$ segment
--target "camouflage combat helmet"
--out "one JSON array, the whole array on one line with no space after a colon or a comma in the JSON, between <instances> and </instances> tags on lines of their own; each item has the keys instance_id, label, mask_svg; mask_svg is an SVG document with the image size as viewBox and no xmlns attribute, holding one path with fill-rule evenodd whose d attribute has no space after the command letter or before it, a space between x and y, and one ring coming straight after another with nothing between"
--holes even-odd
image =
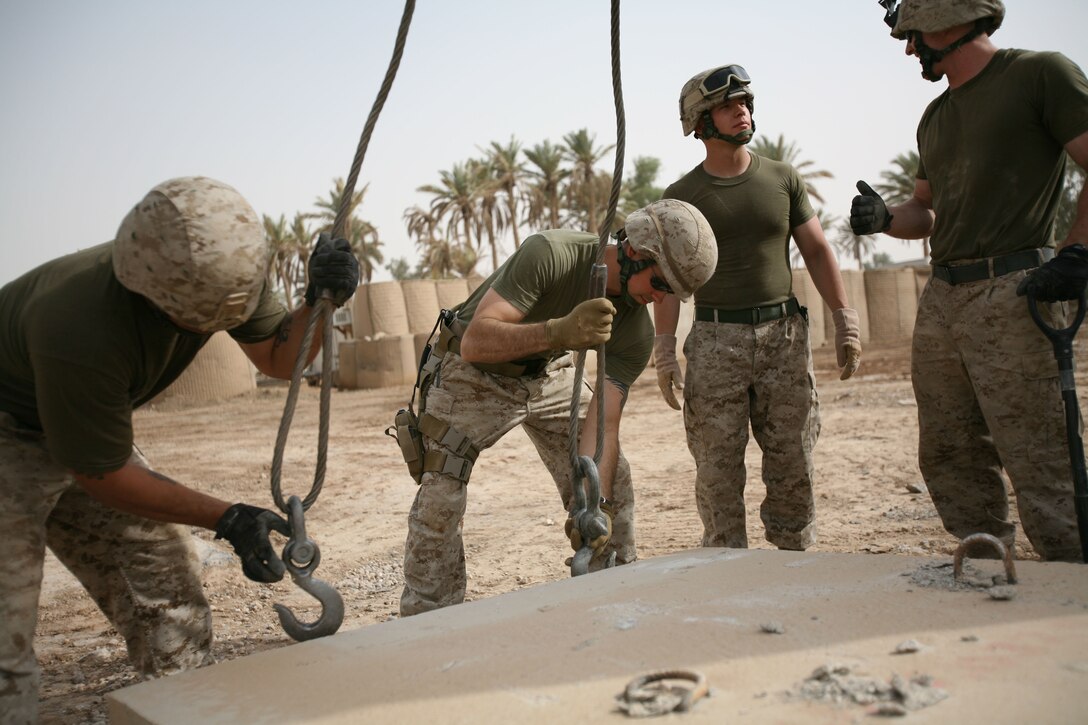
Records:
<instances>
[{"instance_id":1,"label":"camouflage combat helmet","mask_svg":"<svg viewBox=\"0 0 1088 725\"><path fill-rule=\"evenodd\" d=\"M716 268L718 253L716 241L710 225L699 210L686 202L663 198L629 214L625 222L626 239L632 248L650 256L658 263L666 280L676 296L683 300L687 299L710 278Z\"/></svg>"},{"instance_id":2,"label":"camouflage combat helmet","mask_svg":"<svg viewBox=\"0 0 1088 725\"><path fill-rule=\"evenodd\" d=\"M119 227L113 249L113 270L122 285L146 298L181 325L205 333L232 328L248 320L256 308L264 281L269 254L262 226L254 210L236 190L225 184L206 177L183 177L167 181L155 187L128 214Z\"/></svg>"},{"instance_id":3,"label":"camouflage combat helmet","mask_svg":"<svg viewBox=\"0 0 1088 725\"><path fill-rule=\"evenodd\" d=\"M893 37L904 41L911 31L936 32L949 28L974 22L984 18L990 18L992 23L985 32L990 35L999 28L1005 15L1005 8L1002 0L902 0L897 9L897 19L891 33Z\"/></svg>"},{"instance_id":4,"label":"camouflage combat helmet","mask_svg":"<svg viewBox=\"0 0 1088 725\"><path fill-rule=\"evenodd\" d=\"M704 114L723 102L743 95L750 112L754 114L754 94L750 87L750 78L742 66L732 64L709 69L698 73L685 83L681 92L679 102L680 114L684 135L688 136L693 132Z\"/></svg>"}]
</instances>

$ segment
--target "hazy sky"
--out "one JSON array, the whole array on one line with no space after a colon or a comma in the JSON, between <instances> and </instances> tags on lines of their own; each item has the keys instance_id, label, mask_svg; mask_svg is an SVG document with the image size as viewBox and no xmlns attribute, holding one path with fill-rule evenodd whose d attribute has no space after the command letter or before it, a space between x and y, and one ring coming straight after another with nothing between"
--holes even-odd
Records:
<instances>
[{"instance_id":1,"label":"hazy sky","mask_svg":"<svg viewBox=\"0 0 1088 725\"><path fill-rule=\"evenodd\" d=\"M362 129L387 66L403 5L400 1L194 0L171 4L138 0L1 0L0 22L0 285L53 257L111 239L122 217L152 186L174 176L207 175L234 185L260 213L274 216L312 210L314 198L327 195L334 177L346 177ZM778 0L774 2L624 0L621 13L622 78L627 122L626 170L639 154L662 159L661 186L671 182L702 160L702 144L682 136L677 105L680 86L699 70L726 63L742 63L754 80L757 134L794 140L806 158L835 175L819 184L831 213L846 216L857 178L876 181L895 155L913 148L917 120L927 103L945 87L922 80L918 63L887 32L877 0ZM378 226L386 258L417 256L401 219L406 208L429 200L415 188L438 181L438 171L480 153L478 147L515 137L528 147L586 126L602 145L615 142L607 0L419 0L399 73L377 126L359 180L370 186L359 215ZM998 46L1060 51L1088 68L1088 2L1081 0L1007 0L1007 19L994 38ZM901 259L919 257L921 247L882 237L877 248ZM600 167L611 171L615 159L610 153Z\"/></svg>"}]
</instances>

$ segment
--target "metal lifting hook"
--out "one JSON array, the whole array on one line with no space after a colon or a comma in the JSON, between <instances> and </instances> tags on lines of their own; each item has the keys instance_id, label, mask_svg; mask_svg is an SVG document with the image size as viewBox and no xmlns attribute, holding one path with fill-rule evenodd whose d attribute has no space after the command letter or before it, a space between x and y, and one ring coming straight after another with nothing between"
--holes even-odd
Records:
<instances>
[{"instance_id":1,"label":"metal lifting hook","mask_svg":"<svg viewBox=\"0 0 1088 725\"><path fill-rule=\"evenodd\" d=\"M342 624L344 616L344 604L341 596L330 584L311 576L321 560L319 546L306 536L303 505L298 496L292 495L288 500L289 518L292 534L282 553L282 560L296 585L313 596L321 603L322 613L314 623L301 623L287 606L277 603L273 605L284 631L296 641L304 641L334 634Z\"/></svg>"},{"instance_id":2,"label":"metal lifting hook","mask_svg":"<svg viewBox=\"0 0 1088 725\"><path fill-rule=\"evenodd\" d=\"M600 511L600 485L598 468L591 457L579 456L579 473L586 483L585 487L578 480L573 487L574 504L572 510L573 526L577 527L582 537L583 545L571 559L571 577L587 574L595 551L588 543L594 539L608 533L607 524L604 520L605 514ZM616 553L612 551L605 564L605 568L611 568L615 565Z\"/></svg>"}]
</instances>

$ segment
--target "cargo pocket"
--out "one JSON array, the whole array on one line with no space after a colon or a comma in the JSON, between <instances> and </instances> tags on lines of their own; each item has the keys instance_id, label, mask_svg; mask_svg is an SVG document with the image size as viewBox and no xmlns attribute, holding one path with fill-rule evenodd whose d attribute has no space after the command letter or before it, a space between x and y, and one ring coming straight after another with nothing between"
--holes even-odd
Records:
<instances>
[{"instance_id":1,"label":"cargo pocket","mask_svg":"<svg viewBox=\"0 0 1088 725\"><path fill-rule=\"evenodd\" d=\"M1066 434L1064 405L1062 400L1057 362L1051 350L1041 350L1020 355L1021 372L1025 381L1023 409L1036 412L1036 420L1023 420L1023 429L1026 435L1031 439L1028 448L1028 458L1033 462L1051 462L1064 447ZM1083 428L1082 420L1078 427Z\"/></svg>"}]
</instances>

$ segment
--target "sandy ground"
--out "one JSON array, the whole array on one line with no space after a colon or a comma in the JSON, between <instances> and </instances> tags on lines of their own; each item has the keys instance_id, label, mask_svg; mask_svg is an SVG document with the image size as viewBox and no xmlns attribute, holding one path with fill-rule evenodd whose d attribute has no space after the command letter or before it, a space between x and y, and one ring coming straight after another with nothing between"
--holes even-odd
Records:
<instances>
[{"instance_id":1,"label":"sandy ground","mask_svg":"<svg viewBox=\"0 0 1088 725\"><path fill-rule=\"evenodd\" d=\"M909 379L908 348L868 349L858 376L840 383L831 349L815 351L823 427L816 456L819 551L951 555L956 542L944 532L924 488L916 463L916 409ZM323 492L306 517L308 532L321 546L322 562L315 575L335 585L346 602L345 631L397 617L407 515L415 490L394 441L382 433L411 394L409 388L334 392L327 476ZM563 531L564 514L550 478L524 434L516 430L482 456L474 472L465 524L469 599L479 599L569 576L563 561L570 553ZM221 404L183 409L146 409L136 414L137 440L155 468L186 484L223 498L272 507L268 472L287 387L278 384ZM126 660L124 643L76 582L54 559L48 560L36 644L43 670L42 715L46 722L105 722L104 693L138 681ZM635 475L639 556L645 558L697 547L702 533L693 498L694 465L686 446L681 415L662 402L652 368L634 385L620 438ZM289 604L303 621L315 618L314 600L287 581L263 586L246 580L230 551L203 529L195 534L206 543L205 589L214 611L215 656L221 660L291 644L270 605L274 602ZM289 442L282 485L285 494L306 495L312 479L317 425L317 389L303 389ZM748 523L751 546L767 548L757 510L762 497L759 448L752 442L748 447ZM1028 544L1019 544L1018 558L1037 558ZM1078 374L1083 408L1085 383Z\"/></svg>"}]
</instances>

